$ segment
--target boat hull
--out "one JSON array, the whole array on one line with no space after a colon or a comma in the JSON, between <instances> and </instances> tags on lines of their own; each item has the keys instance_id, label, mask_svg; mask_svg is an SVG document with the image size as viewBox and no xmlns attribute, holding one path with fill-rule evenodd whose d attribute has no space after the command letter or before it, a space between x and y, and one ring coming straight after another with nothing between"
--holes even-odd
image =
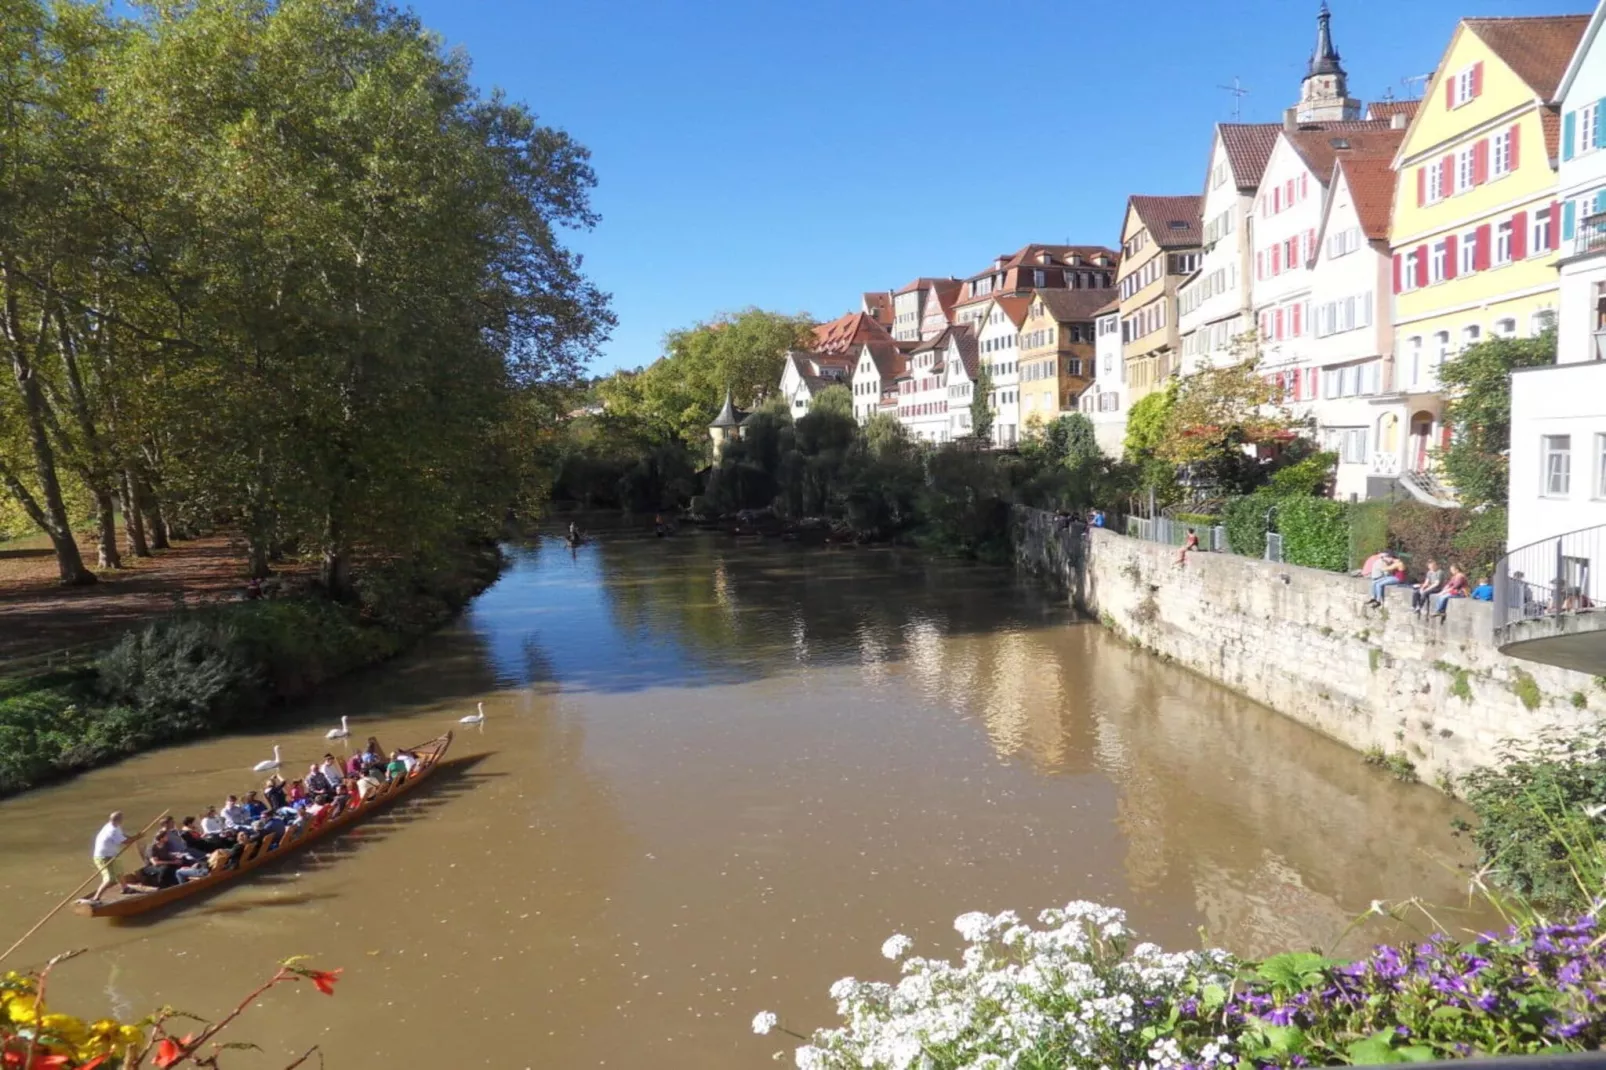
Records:
<instances>
[{"instance_id":1,"label":"boat hull","mask_svg":"<svg viewBox=\"0 0 1606 1070\"><path fill-rule=\"evenodd\" d=\"M449 732L412 750L420 755L420 764L412 775L358 806L344 811L319 826L305 826L292 840L288 832L274 850L257 849L235 867L154 892L124 895L95 904L80 902L74 906L75 913L90 917L121 918L142 915L239 881L255 871L273 865L313 845L336 837L346 830L389 808L398 800L414 792L437 771L454 735Z\"/></svg>"}]
</instances>

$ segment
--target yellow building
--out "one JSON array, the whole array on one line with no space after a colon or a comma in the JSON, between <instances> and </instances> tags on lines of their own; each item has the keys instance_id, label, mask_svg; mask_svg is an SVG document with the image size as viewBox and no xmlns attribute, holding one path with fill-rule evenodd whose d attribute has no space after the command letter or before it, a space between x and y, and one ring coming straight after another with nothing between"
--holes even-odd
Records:
<instances>
[{"instance_id":1,"label":"yellow building","mask_svg":"<svg viewBox=\"0 0 1606 1070\"><path fill-rule=\"evenodd\" d=\"M1054 420L1063 412L1075 411L1077 398L1095 374L1095 312L1108 303L1111 291L1107 290L1042 290L1035 292L1020 331L1019 369L1020 417L1022 426L1029 429Z\"/></svg>"},{"instance_id":2,"label":"yellow building","mask_svg":"<svg viewBox=\"0 0 1606 1070\"><path fill-rule=\"evenodd\" d=\"M1389 392L1379 398L1372 475L1399 478L1418 498L1445 500L1446 492L1430 477L1432 449L1447 440L1437 370L1446 358L1485 337L1538 335L1552 320L1559 287L1555 264L1562 235L1556 169L1562 123L1550 101L1589 19L1583 16L1465 19L1459 24L1411 122L1395 161L1396 181L1389 242L1393 256L1395 363Z\"/></svg>"},{"instance_id":3,"label":"yellow building","mask_svg":"<svg viewBox=\"0 0 1606 1070\"><path fill-rule=\"evenodd\" d=\"M1177 370L1180 356L1176 292L1181 283L1197 269L1201 245L1200 196L1136 196L1130 196L1122 229L1122 257L1117 280L1127 403L1134 403L1155 389Z\"/></svg>"}]
</instances>

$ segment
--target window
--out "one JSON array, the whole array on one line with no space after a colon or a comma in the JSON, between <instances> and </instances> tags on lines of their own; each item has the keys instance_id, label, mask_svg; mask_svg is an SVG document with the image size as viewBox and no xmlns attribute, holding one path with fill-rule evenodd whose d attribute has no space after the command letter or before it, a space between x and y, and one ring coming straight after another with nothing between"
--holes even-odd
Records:
<instances>
[{"instance_id":1,"label":"window","mask_svg":"<svg viewBox=\"0 0 1606 1070\"><path fill-rule=\"evenodd\" d=\"M1506 174L1511 170L1511 156L1512 130L1507 130L1494 136L1491 143L1491 176L1497 178Z\"/></svg>"},{"instance_id":2,"label":"window","mask_svg":"<svg viewBox=\"0 0 1606 1070\"><path fill-rule=\"evenodd\" d=\"M1431 247L1429 262L1429 284L1444 281L1448 265L1447 242L1441 239Z\"/></svg>"},{"instance_id":3,"label":"window","mask_svg":"<svg viewBox=\"0 0 1606 1070\"><path fill-rule=\"evenodd\" d=\"M1431 203L1442 199L1446 196L1445 187L1445 178L1443 160L1430 163L1426 168L1425 195L1427 202Z\"/></svg>"},{"instance_id":4,"label":"window","mask_svg":"<svg viewBox=\"0 0 1606 1070\"><path fill-rule=\"evenodd\" d=\"M1599 142L1599 133L1600 113L1599 102L1593 102L1578 110L1575 119L1575 142L1574 155L1582 155L1595 149Z\"/></svg>"},{"instance_id":5,"label":"window","mask_svg":"<svg viewBox=\"0 0 1606 1070\"><path fill-rule=\"evenodd\" d=\"M1552 232L1551 209L1547 207L1534 212L1528 251L1529 256L1543 255L1550 250L1552 242Z\"/></svg>"},{"instance_id":6,"label":"window","mask_svg":"<svg viewBox=\"0 0 1606 1070\"><path fill-rule=\"evenodd\" d=\"M1456 73L1451 92L1451 107L1456 108L1470 102L1475 97L1475 66L1470 66Z\"/></svg>"},{"instance_id":7,"label":"window","mask_svg":"<svg viewBox=\"0 0 1606 1070\"><path fill-rule=\"evenodd\" d=\"M1421 380L1422 365L1422 337L1414 336L1408 340L1406 348L1406 369L1408 373L1408 383L1413 387L1419 384Z\"/></svg>"},{"instance_id":8,"label":"window","mask_svg":"<svg viewBox=\"0 0 1606 1070\"><path fill-rule=\"evenodd\" d=\"M1461 236L1458 246L1458 264L1457 271L1458 275L1472 274L1476 269L1477 255L1478 251L1477 244L1478 231L1469 231Z\"/></svg>"},{"instance_id":9,"label":"window","mask_svg":"<svg viewBox=\"0 0 1606 1070\"><path fill-rule=\"evenodd\" d=\"M1045 287L1046 276L1045 272L1040 269L1034 269L1033 274L1033 286L1040 288Z\"/></svg>"},{"instance_id":10,"label":"window","mask_svg":"<svg viewBox=\"0 0 1606 1070\"><path fill-rule=\"evenodd\" d=\"M1516 335L1516 320L1511 318L1506 318L1496 322L1494 326L1494 332L1498 337L1505 338L1514 338Z\"/></svg>"},{"instance_id":11,"label":"window","mask_svg":"<svg viewBox=\"0 0 1606 1070\"><path fill-rule=\"evenodd\" d=\"M1453 192L1457 194L1471 190L1474 185L1474 151L1470 146L1457 151L1454 156L1455 166L1455 182Z\"/></svg>"},{"instance_id":12,"label":"window","mask_svg":"<svg viewBox=\"0 0 1606 1070\"><path fill-rule=\"evenodd\" d=\"M1606 434L1595 434L1595 457L1597 466L1594 496L1598 499L1606 499Z\"/></svg>"},{"instance_id":13,"label":"window","mask_svg":"<svg viewBox=\"0 0 1606 1070\"><path fill-rule=\"evenodd\" d=\"M1469 347L1477 344L1481 339L1481 328L1477 325L1469 325L1463 328L1462 335L1463 348Z\"/></svg>"},{"instance_id":14,"label":"window","mask_svg":"<svg viewBox=\"0 0 1606 1070\"><path fill-rule=\"evenodd\" d=\"M1542 451L1544 463L1542 495L1548 497L1567 497L1570 492L1570 435L1542 435Z\"/></svg>"},{"instance_id":15,"label":"window","mask_svg":"<svg viewBox=\"0 0 1606 1070\"><path fill-rule=\"evenodd\" d=\"M1513 223L1508 220L1497 225L1495 232L1493 263L1498 266L1508 263L1513 259Z\"/></svg>"},{"instance_id":16,"label":"window","mask_svg":"<svg viewBox=\"0 0 1606 1070\"><path fill-rule=\"evenodd\" d=\"M1401 292L1410 292L1418 288L1417 284L1419 276L1418 267L1419 252L1414 249L1404 255L1400 283Z\"/></svg>"}]
</instances>

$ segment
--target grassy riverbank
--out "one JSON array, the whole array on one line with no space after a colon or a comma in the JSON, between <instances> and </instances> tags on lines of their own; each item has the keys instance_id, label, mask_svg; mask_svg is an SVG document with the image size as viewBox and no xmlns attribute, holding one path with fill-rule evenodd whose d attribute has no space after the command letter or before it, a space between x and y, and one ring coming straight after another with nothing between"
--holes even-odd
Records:
<instances>
[{"instance_id":1,"label":"grassy riverbank","mask_svg":"<svg viewBox=\"0 0 1606 1070\"><path fill-rule=\"evenodd\" d=\"M172 613L131 630L91 659L70 669L0 678L0 798L157 746L259 724L285 703L301 699L335 678L391 658L446 622L498 577L502 559L495 545L469 548L449 563L427 569L375 568L359 578L356 601L337 604L310 590L280 598L222 604Z\"/></svg>"}]
</instances>

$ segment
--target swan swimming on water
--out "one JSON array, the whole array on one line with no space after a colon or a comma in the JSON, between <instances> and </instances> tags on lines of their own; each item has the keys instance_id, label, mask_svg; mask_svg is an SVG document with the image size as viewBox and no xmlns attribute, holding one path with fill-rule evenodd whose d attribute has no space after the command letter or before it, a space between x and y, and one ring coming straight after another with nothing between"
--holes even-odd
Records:
<instances>
[{"instance_id":1,"label":"swan swimming on water","mask_svg":"<svg viewBox=\"0 0 1606 1070\"><path fill-rule=\"evenodd\" d=\"M253 768L253 771L259 773L271 772L278 769L281 764L280 746L275 744L273 749L274 753L274 757L270 760L265 760L256 764Z\"/></svg>"},{"instance_id":2,"label":"swan swimming on water","mask_svg":"<svg viewBox=\"0 0 1606 1070\"><path fill-rule=\"evenodd\" d=\"M330 740L335 740L346 739L350 735L347 716L342 715L341 720L341 727L329 730L326 734L326 738Z\"/></svg>"},{"instance_id":3,"label":"swan swimming on water","mask_svg":"<svg viewBox=\"0 0 1606 1070\"><path fill-rule=\"evenodd\" d=\"M460 718L460 723L467 725L476 725L483 724L486 718L483 706L483 702L477 702L477 712Z\"/></svg>"}]
</instances>

